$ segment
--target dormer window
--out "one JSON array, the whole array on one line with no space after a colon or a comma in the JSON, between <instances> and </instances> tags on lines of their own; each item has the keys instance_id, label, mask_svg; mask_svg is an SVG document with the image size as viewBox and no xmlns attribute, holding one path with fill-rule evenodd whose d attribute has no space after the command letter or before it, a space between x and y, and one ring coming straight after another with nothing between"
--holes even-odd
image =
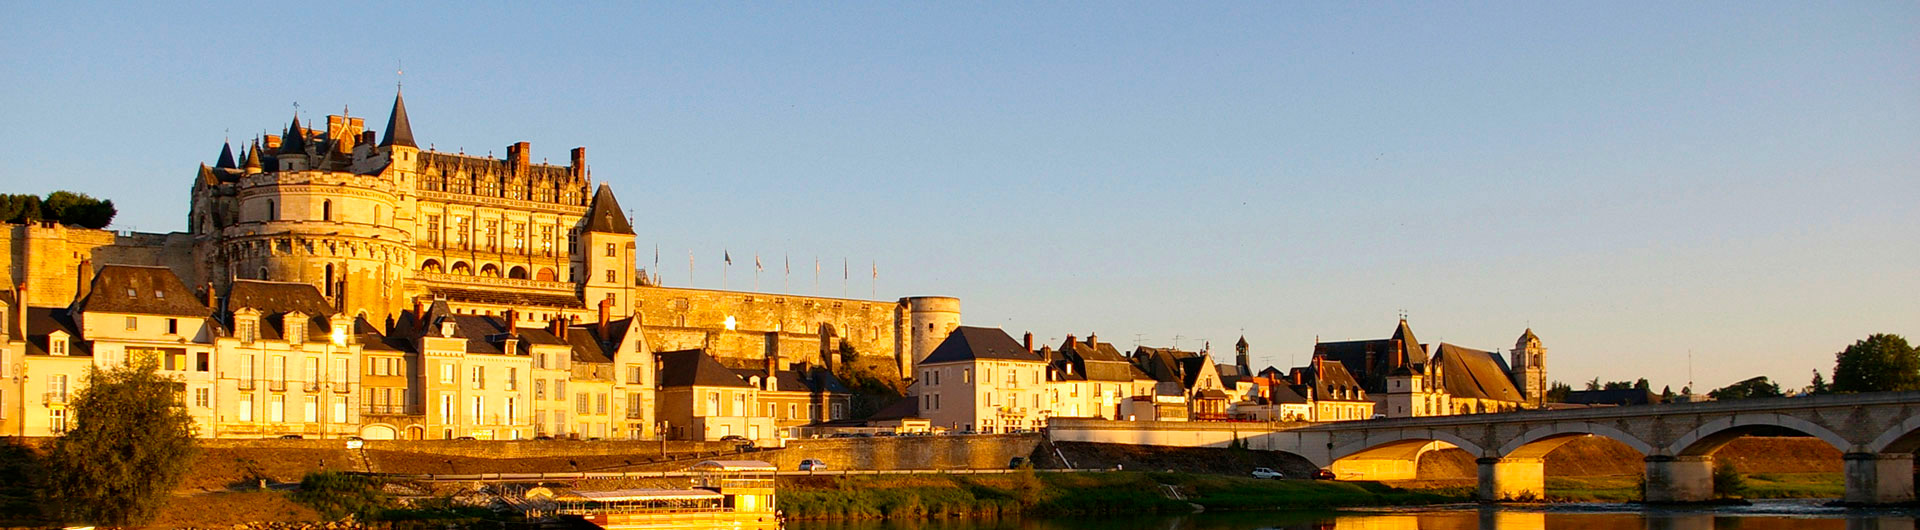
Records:
<instances>
[{"instance_id":1,"label":"dormer window","mask_svg":"<svg viewBox=\"0 0 1920 530\"><path fill-rule=\"evenodd\" d=\"M154 298L164 298L165 296L164 291L158 290L154 290Z\"/></svg>"},{"instance_id":2,"label":"dormer window","mask_svg":"<svg viewBox=\"0 0 1920 530\"><path fill-rule=\"evenodd\" d=\"M127 288L126 291L128 297L133 298L137 296L137 291L133 288Z\"/></svg>"},{"instance_id":3,"label":"dormer window","mask_svg":"<svg viewBox=\"0 0 1920 530\"><path fill-rule=\"evenodd\" d=\"M57 334L50 337L50 347L52 355L61 356L68 355L67 342L62 334Z\"/></svg>"}]
</instances>

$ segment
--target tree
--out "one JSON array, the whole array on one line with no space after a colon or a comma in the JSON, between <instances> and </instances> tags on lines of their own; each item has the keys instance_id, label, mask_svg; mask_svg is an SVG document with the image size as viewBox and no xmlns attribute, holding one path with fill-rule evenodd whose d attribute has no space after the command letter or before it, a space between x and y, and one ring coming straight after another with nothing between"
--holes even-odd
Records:
<instances>
[{"instance_id":1,"label":"tree","mask_svg":"<svg viewBox=\"0 0 1920 530\"><path fill-rule=\"evenodd\" d=\"M56 191L49 194L42 204L43 217L55 220L63 224L96 229L103 228L109 224L117 212L111 201L103 201L95 199L85 194L66 191Z\"/></svg>"},{"instance_id":2,"label":"tree","mask_svg":"<svg viewBox=\"0 0 1920 530\"><path fill-rule=\"evenodd\" d=\"M1676 395L1669 385L1664 387L1660 395L1663 402L1670 402L1674 399Z\"/></svg>"},{"instance_id":3,"label":"tree","mask_svg":"<svg viewBox=\"0 0 1920 530\"><path fill-rule=\"evenodd\" d=\"M107 370L90 367L85 386L75 397L69 408L75 427L53 441L48 450L48 494L68 521L86 521L101 525L128 526L148 522L164 504L191 464L197 451L192 420L180 400L180 381L157 373L157 360L149 357Z\"/></svg>"},{"instance_id":4,"label":"tree","mask_svg":"<svg viewBox=\"0 0 1920 530\"><path fill-rule=\"evenodd\" d=\"M1779 397L1783 395L1777 384L1772 383L1766 376L1758 376L1709 392L1709 395L1716 400L1725 400L1772 397Z\"/></svg>"},{"instance_id":5,"label":"tree","mask_svg":"<svg viewBox=\"0 0 1920 530\"><path fill-rule=\"evenodd\" d=\"M1597 376L1585 384L1585 390L1589 391L1602 390L1602 385L1600 379Z\"/></svg>"},{"instance_id":6,"label":"tree","mask_svg":"<svg viewBox=\"0 0 1920 530\"><path fill-rule=\"evenodd\" d=\"M1899 391L1920 390L1920 354L1899 335L1887 334L1875 334L1855 343L1836 355L1834 375L1830 390L1837 393Z\"/></svg>"},{"instance_id":7,"label":"tree","mask_svg":"<svg viewBox=\"0 0 1920 530\"><path fill-rule=\"evenodd\" d=\"M1814 369L1812 379L1806 390L1807 394L1825 394L1830 391L1830 387L1819 370Z\"/></svg>"},{"instance_id":8,"label":"tree","mask_svg":"<svg viewBox=\"0 0 1920 530\"><path fill-rule=\"evenodd\" d=\"M1650 392L1650 382L1645 378L1641 378L1635 381L1632 388L1635 390L1646 391Z\"/></svg>"},{"instance_id":9,"label":"tree","mask_svg":"<svg viewBox=\"0 0 1920 530\"><path fill-rule=\"evenodd\" d=\"M1564 402L1572 390L1571 386L1558 381L1553 381L1545 395L1546 401L1553 402Z\"/></svg>"}]
</instances>

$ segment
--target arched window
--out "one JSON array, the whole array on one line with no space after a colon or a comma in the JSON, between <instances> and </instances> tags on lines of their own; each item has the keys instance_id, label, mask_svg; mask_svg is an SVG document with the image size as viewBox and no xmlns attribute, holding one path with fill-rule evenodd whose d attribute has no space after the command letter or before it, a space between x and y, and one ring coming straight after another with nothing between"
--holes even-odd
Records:
<instances>
[{"instance_id":1,"label":"arched window","mask_svg":"<svg viewBox=\"0 0 1920 530\"><path fill-rule=\"evenodd\" d=\"M267 212L266 219L269 221L277 221L277 208L276 201L269 199L266 203L267 207L266 208Z\"/></svg>"},{"instance_id":2,"label":"arched window","mask_svg":"<svg viewBox=\"0 0 1920 530\"><path fill-rule=\"evenodd\" d=\"M330 221L332 220L331 213L331 200L323 200L322 209L322 220Z\"/></svg>"},{"instance_id":3,"label":"arched window","mask_svg":"<svg viewBox=\"0 0 1920 530\"><path fill-rule=\"evenodd\" d=\"M518 266L514 266L509 270L508 277L514 279L527 279L527 271L524 267Z\"/></svg>"},{"instance_id":4,"label":"arched window","mask_svg":"<svg viewBox=\"0 0 1920 530\"><path fill-rule=\"evenodd\" d=\"M493 264L484 264L479 271L482 276L498 278L500 275L499 268Z\"/></svg>"},{"instance_id":5,"label":"arched window","mask_svg":"<svg viewBox=\"0 0 1920 530\"><path fill-rule=\"evenodd\" d=\"M462 261L456 261L451 267L450 272L454 274L472 275L473 271L470 265Z\"/></svg>"},{"instance_id":6,"label":"arched window","mask_svg":"<svg viewBox=\"0 0 1920 530\"><path fill-rule=\"evenodd\" d=\"M267 269L265 267L261 267L258 271L257 279L262 280L268 280L267 274L268 275Z\"/></svg>"},{"instance_id":7,"label":"arched window","mask_svg":"<svg viewBox=\"0 0 1920 530\"><path fill-rule=\"evenodd\" d=\"M330 297L334 296L335 292L335 270L333 264L327 264L325 267L325 286L323 290L325 296Z\"/></svg>"},{"instance_id":8,"label":"arched window","mask_svg":"<svg viewBox=\"0 0 1920 530\"><path fill-rule=\"evenodd\" d=\"M432 273L443 273L443 268L441 263L434 259L429 259L421 264L422 270Z\"/></svg>"},{"instance_id":9,"label":"arched window","mask_svg":"<svg viewBox=\"0 0 1920 530\"><path fill-rule=\"evenodd\" d=\"M542 267L537 273L535 279L539 281L556 281L556 275L554 270L549 267Z\"/></svg>"}]
</instances>

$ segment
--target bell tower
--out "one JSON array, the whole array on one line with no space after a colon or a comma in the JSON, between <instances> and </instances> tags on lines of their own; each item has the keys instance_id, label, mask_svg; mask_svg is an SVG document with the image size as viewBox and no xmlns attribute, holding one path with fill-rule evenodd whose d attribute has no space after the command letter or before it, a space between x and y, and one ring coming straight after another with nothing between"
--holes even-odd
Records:
<instances>
[{"instance_id":1,"label":"bell tower","mask_svg":"<svg viewBox=\"0 0 1920 530\"><path fill-rule=\"evenodd\" d=\"M1510 376L1525 394L1527 403L1535 408L1544 404L1544 395L1547 390L1547 384L1545 378L1545 356L1547 351L1540 339L1529 328L1517 339L1515 347L1510 353L1510 369L1514 371Z\"/></svg>"}]
</instances>

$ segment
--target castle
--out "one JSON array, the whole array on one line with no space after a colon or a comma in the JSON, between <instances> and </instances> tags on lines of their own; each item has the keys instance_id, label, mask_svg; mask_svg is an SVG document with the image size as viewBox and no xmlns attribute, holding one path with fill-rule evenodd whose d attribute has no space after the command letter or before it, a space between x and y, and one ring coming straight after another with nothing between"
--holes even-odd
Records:
<instances>
[{"instance_id":1,"label":"castle","mask_svg":"<svg viewBox=\"0 0 1920 530\"><path fill-rule=\"evenodd\" d=\"M47 313L48 322L79 322L101 274L114 267L114 281L161 282L139 268L163 268L185 287L173 297L190 297L202 307L197 332L164 335L222 357L219 341L236 337L239 323L263 314L333 328L342 349L393 349L408 368L383 371L411 379L392 383L405 395L378 402L360 389L322 396L319 417L340 397L336 425L379 402L422 415L469 406L468 397L512 404L514 396L452 396L461 403L443 407L430 385L449 382L428 363L436 354L462 358L478 350L535 358L524 336L545 333L556 348L567 343L568 329L588 329L603 354L697 350L735 368L759 366L768 360L817 367L854 363L898 379L960 324L959 300L946 297L916 297L882 301L657 286L637 264L635 227L607 183L595 183L583 148L573 148L565 166L535 160L527 141L510 145L504 159L420 148L402 96L397 93L383 132L370 131L362 118L335 114L309 128L296 116L281 135L263 135L236 149L224 144L212 165L202 164L192 180L186 233L118 233L45 224L0 226L0 264L8 272L14 316ZM47 323L13 322L6 336L23 345L7 359L8 376L23 389L28 350L46 355ZM629 406L633 426L605 426L606 435L652 436L653 405L636 390ZM209 374L209 393L248 396L257 413L276 397L216 383L232 374ZM0 418L18 418L36 393L20 390L14 396L0 395ZM424 421L425 437L455 436L474 430L472 423ZM425 339L464 337L480 326L493 331L463 345ZM497 437L526 435L502 424L488 430ZM522 384L506 383L490 391L521 392ZM234 301L236 291L251 297L244 308ZM265 374L272 367L255 364L246 373ZM303 340L279 331L282 345ZM172 321L195 318L178 307ZM285 285L308 286L315 298ZM84 329L67 338L87 343ZM496 373L525 373L503 364ZM209 395L209 408L225 398Z\"/></svg>"}]
</instances>

